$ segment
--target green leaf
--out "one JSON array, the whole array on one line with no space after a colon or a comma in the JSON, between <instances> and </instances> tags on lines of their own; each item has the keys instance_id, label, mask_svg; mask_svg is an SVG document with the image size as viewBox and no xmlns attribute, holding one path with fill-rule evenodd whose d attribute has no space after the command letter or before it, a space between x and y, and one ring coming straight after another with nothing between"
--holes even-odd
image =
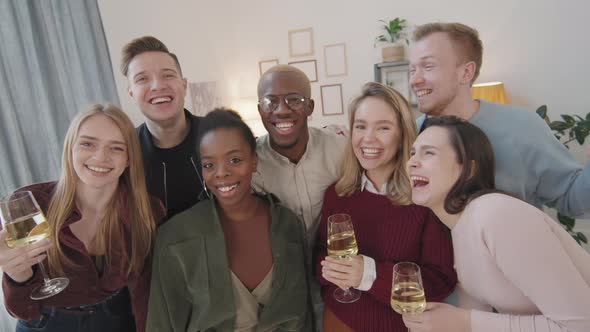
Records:
<instances>
[{"instance_id":1,"label":"green leaf","mask_svg":"<svg viewBox=\"0 0 590 332\"><path fill-rule=\"evenodd\" d=\"M547 115L547 106L545 105L541 105L536 111L536 112L542 119L546 119Z\"/></svg>"},{"instance_id":2,"label":"green leaf","mask_svg":"<svg viewBox=\"0 0 590 332\"><path fill-rule=\"evenodd\" d=\"M575 227L575 219L558 213L557 215L559 222L569 228L571 228Z\"/></svg>"},{"instance_id":3,"label":"green leaf","mask_svg":"<svg viewBox=\"0 0 590 332\"><path fill-rule=\"evenodd\" d=\"M586 236L584 236L586 235L580 232L577 232L577 236L582 242L587 244L588 242L588 240Z\"/></svg>"},{"instance_id":4,"label":"green leaf","mask_svg":"<svg viewBox=\"0 0 590 332\"><path fill-rule=\"evenodd\" d=\"M566 114L562 114L561 116L563 120L567 123L572 125L576 122L572 116Z\"/></svg>"},{"instance_id":5,"label":"green leaf","mask_svg":"<svg viewBox=\"0 0 590 332\"><path fill-rule=\"evenodd\" d=\"M588 136L589 132L587 128L579 127L575 127L573 130L574 135L577 142L581 145L583 145L587 136Z\"/></svg>"},{"instance_id":6,"label":"green leaf","mask_svg":"<svg viewBox=\"0 0 590 332\"><path fill-rule=\"evenodd\" d=\"M549 124L550 129L552 130L561 132L561 131L569 129L572 126L562 121L554 121Z\"/></svg>"},{"instance_id":7,"label":"green leaf","mask_svg":"<svg viewBox=\"0 0 590 332\"><path fill-rule=\"evenodd\" d=\"M398 17L390 21L382 20L378 20L383 24L382 28L387 32L386 41L393 43L397 42L400 39L405 35L404 33L406 20Z\"/></svg>"}]
</instances>

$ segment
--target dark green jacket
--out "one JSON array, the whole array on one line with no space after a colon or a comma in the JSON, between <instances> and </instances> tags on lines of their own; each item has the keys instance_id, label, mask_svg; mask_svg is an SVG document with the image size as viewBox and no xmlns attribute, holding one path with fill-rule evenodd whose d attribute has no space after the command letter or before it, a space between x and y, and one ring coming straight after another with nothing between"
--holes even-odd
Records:
<instances>
[{"instance_id":1,"label":"dark green jacket","mask_svg":"<svg viewBox=\"0 0 590 332\"><path fill-rule=\"evenodd\" d=\"M159 228L155 247L147 327L147 332L198 331L208 331L229 332L233 331L235 312L231 278L224 237L215 206L212 200L205 200L177 215ZM273 260L273 276L271 301L261 309L257 331L265 331L274 326L276 331L311 331L312 317L305 259L306 245L303 225L292 211L281 205L273 195L267 195L272 217L269 234Z\"/></svg>"}]
</instances>

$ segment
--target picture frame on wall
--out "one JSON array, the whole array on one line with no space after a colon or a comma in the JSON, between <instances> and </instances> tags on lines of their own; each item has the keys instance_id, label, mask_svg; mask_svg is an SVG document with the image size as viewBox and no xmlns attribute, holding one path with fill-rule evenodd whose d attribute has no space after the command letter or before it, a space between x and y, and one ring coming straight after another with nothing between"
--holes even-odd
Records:
<instances>
[{"instance_id":1,"label":"picture frame on wall","mask_svg":"<svg viewBox=\"0 0 590 332\"><path fill-rule=\"evenodd\" d=\"M317 61L315 60L308 60L304 61L300 61L290 62L288 64L297 68L303 71L311 82L317 82L318 80L317 69Z\"/></svg>"},{"instance_id":2,"label":"picture frame on wall","mask_svg":"<svg viewBox=\"0 0 590 332\"><path fill-rule=\"evenodd\" d=\"M279 64L279 60L277 59L271 59L269 60L265 60L259 61L259 70L260 76L269 69Z\"/></svg>"},{"instance_id":3,"label":"picture frame on wall","mask_svg":"<svg viewBox=\"0 0 590 332\"><path fill-rule=\"evenodd\" d=\"M324 116L343 115L344 113L344 107L342 93L342 84L332 84L330 85L324 85L320 86L320 90L322 107L322 113Z\"/></svg>"},{"instance_id":4,"label":"picture frame on wall","mask_svg":"<svg viewBox=\"0 0 590 332\"><path fill-rule=\"evenodd\" d=\"M347 64L346 43L338 43L324 46L324 55L325 71L326 77L347 76Z\"/></svg>"},{"instance_id":5,"label":"picture frame on wall","mask_svg":"<svg viewBox=\"0 0 590 332\"><path fill-rule=\"evenodd\" d=\"M405 97L412 106L416 106L417 104L416 98L410 87L409 78L409 61L398 61L396 62L386 62L375 64L374 70L375 76L375 81L382 83L396 90Z\"/></svg>"},{"instance_id":6,"label":"picture frame on wall","mask_svg":"<svg viewBox=\"0 0 590 332\"><path fill-rule=\"evenodd\" d=\"M210 81L208 82L189 82L188 85L191 101L193 113L198 116L204 116L212 110L217 107L221 106L221 97L220 97L216 81Z\"/></svg>"},{"instance_id":7,"label":"picture frame on wall","mask_svg":"<svg viewBox=\"0 0 590 332\"><path fill-rule=\"evenodd\" d=\"M309 56L314 55L314 45L313 30L310 26L310 28L299 29L293 30L288 31L289 45L289 51L290 57L294 57Z\"/></svg>"}]
</instances>

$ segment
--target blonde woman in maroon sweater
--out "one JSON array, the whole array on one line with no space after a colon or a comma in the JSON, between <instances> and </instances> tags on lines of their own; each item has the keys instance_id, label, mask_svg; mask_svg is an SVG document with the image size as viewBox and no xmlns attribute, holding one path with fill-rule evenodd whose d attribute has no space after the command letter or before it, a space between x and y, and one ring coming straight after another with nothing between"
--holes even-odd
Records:
<instances>
[{"instance_id":1,"label":"blonde woman in maroon sweater","mask_svg":"<svg viewBox=\"0 0 590 332\"><path fill-rule=\"evenodd\" d=\"M6 230L0 231L0 266L3 270L2 290L4 294L6 310L19 320L16 327L17 332L41 331L46 332L108 331L115 332L144 331L149 287L149 260L156 222L162 219L165 212L160 201L148 195L144 179L140 145L132 123L126 114L116 106L96 104L76 116L71 122L64 141L61 176L56 182L39 183L22 188L16 192L30 191L46 216L52 237L28 248L9 248L4 242ZM70 280L69 285L60 294L41 300L32 300L29 296L33 290L43 283L43 276L37 263L43 260L51 277L64 276Z\"/></svg>"},{"instance_id":2,"label":"blonde woman in maroon sweater","mask_svg":"<svg viewBox=\"0 0 590 332\"><path fill-rule=\"evenodd\" d=\"M324 316L324 331L406 331L401 316L391 309L390 304L393 264L402 261L416 262L421 268L426 295L429 300L442 300L452 292L456 284L450 235L429 210L412 204L410 182L405 169L412 143L416 136L415 122L407 102L397 91L378 83L364 84L362 92L350 105L350 121L351 133L344 159L341 179L329 188L325 194L316 244L316 275L322 286L322 295L325 303ZM348 213L352 219L359 251L358 255L349 260L340 260L326 256L327 228L327 218L334 213ZM336 287L345 288L352 287L362 291L360 299L353 303L338 303L332 294Z\"/></svg>"}]
</instances>

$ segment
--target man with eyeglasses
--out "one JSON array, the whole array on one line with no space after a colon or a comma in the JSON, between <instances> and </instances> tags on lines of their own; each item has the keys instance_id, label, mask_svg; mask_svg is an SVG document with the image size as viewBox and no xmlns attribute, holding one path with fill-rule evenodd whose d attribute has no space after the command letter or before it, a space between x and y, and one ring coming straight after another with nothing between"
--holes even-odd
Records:
<instances>
[{"instance_id":1,"label":"man with eyeglasses","mask_svg":"<svg viewBox=\"0 0 590 332\"><path fill-rule=\"evenodd\" d=\"M308 126L307 120L314 110L314 101L311 97L311 86L308 78L300 69L286 65L278 65L265 72L259 80L258 89L258 110L268 134L259 138L257 142L257 152L259 157L258 170L254 175L252 183L256 189L275 194L283 204L295 212L304 223L306 228L310 257L326 188L339 178L339 166L346 143L346 138L331 130L324 130ZM312 281L311 288L317 331L321 330L322 325L321 320L323 309L319 286ZM310 271L310 280L315 280Z\"/></svg>"},{"instance_id":2,"label":"man with eyeglasses","mask_svg":"<svg viewBox=\"0 0 590 332\"><path fill-rule=\"evenodd\" d=\"M346 138L329 130L324 130L308 126L307 120L314 110L314 101L311 97L311 86L308 78L300 69L286 65L278 65L265 72L259 80L258 89L258 110L268 134L259 138L257 142L257 152L259 156L258 172L252 177L255 189L273 193L289 208L297 214L306 226L308 243L312 243L318 223L325 189L337 180L340 160L346 144Z\"/></svg>"}]
</instances>

